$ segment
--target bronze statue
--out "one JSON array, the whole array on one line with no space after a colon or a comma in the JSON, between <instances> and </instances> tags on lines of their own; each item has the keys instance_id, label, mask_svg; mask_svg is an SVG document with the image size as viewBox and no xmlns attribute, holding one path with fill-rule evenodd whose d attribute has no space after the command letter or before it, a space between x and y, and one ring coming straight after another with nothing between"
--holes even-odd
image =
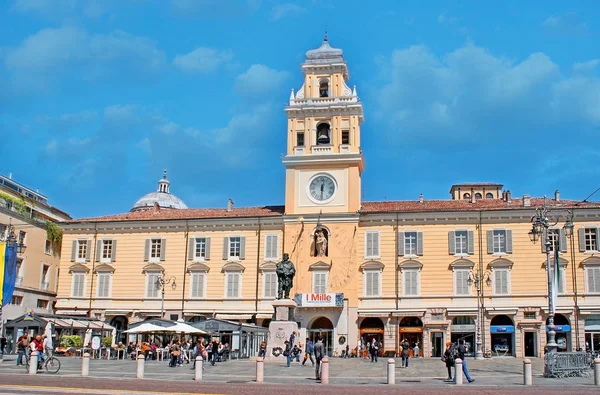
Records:
<instances>
[{"instance_id":1,"label":"bronze statue","mask_svg":"<svg viewBox=\"0 0 600 395\"><path fill-rule=\"evenodd\" d=\"M315 233L316 256L321 257L327 256L327 244L328 242L323 229L318 229Z\"/></svg>"},{"instance_id":2,"label":"bronze statue","mask_svg":"<svg viewBox=\"0 0 600 395\"><path fill-rule=\"evenodd\" d=\"M278 279L278 294L277 299L282 299L282 297L289 300L289 294L291 289L293 285L293 278L296 272L293 262L289 260L289 254L285 253L283 255L283 260L276 265L276 272Z\"/></svg>"}]
</instances>

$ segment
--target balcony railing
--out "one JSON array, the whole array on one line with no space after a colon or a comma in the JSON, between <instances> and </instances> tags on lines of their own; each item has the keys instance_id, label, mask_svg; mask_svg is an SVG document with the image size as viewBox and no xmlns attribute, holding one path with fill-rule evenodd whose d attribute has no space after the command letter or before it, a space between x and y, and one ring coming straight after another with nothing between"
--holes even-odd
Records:
<instances>
[{"instance_id":1,"label":"balcony railing","mask_svg":"<svg viewBox=\"0 0 600 395\"><path fill-rule=\"evenodd\" d=\"M15 285L18 286L22 286L23 282L23 277L21 276L17 276L16 278Z\"/></svg>"},{"instance_id":2,"label":"balcony railing","mask_svg":"<svg viewBox=\"0 0 600 395\"><path fill-rule=\"evenodd\" d=\"M49 283L47 282L42 282L41 285L41 290L46 291L49 289Z\"/></svg>"},{"instance_id":3,"label":"balcony railing","mask_svg":"<svg viewBox=\"0 0 600 395\"><path fill-rule=\"evenodd\" d=\"M312 153L315 154L328 154L333 153L333 147L330 145L323 145L319 146L312 146Z\"/></svg>"}]
</instances>

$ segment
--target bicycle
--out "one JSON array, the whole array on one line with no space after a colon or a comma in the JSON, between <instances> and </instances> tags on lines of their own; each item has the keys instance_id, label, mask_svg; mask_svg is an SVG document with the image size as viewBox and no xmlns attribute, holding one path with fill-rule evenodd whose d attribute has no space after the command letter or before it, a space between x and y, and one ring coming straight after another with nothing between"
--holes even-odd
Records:
<instances>
[{"instance_id":1,"label":"bicycle","mask_svg":"<svg viewBox=\"0 0 600 395\"><path fill-rule=\"evenodd\" d=\"M52 374L57 374L60 369L61 365L59 359L55 357L53 353L45 356L44 362L40 362L38 359L38 370L45 368L46 372ZM27 372L29 372L30 362L31 354L28 359L27 357L25 365Z\"/></svg>"}]
</instances>

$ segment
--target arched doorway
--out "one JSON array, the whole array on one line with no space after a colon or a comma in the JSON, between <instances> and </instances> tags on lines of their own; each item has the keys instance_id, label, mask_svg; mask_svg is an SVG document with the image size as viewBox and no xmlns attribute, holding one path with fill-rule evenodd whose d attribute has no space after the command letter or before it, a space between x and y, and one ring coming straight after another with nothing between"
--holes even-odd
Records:
<instances>
[{"instance_id":1,"label":"arched doorway","mask_svg":"<svg viewBox=\"0 0 600 395\"><path fill-rule=\"evenodd\" d=\"M109 323L112 326L116 328L116 337L115 342L122 342L127 345L127 336L122 332L128 329L128 317L122 316L116 316L111 319Z\"/></svg>"},{"instance_id":2,"label":"arched doorway","mask_svg":"<svg viewBox=\"0 0 600 395\"><path fill-rule=\"evenodd\" d=\"M398 339L400 344L405 340L407 340L410 346L409 356L414 358L414 348L417 344L419 348L419 356L422 356L422 345L423 323L421 319L417 317L403 317L399 324L399 335ZM398 350L400 347L399 343Z\"/></svg>"},{"instance_id":3,"label":"arched doorway","mask_svg":"<svg viewBox=\"0 0 600 395\"><path fill-rule=\"evenodd\" d=\"M464 354L467 356L474 356L475 351L476 337L476 329L475 322L473 317L467 316L457 316L452 319L451 330L451 342L458 344L459 340L464 340L468 351Z\"/></svg>"},{"instance_id":4,"label":"arched doorway","mask_svg":"<svg viewBox=\"0 0 600 395\"><path fill-rule=\"evenodd\" d=\"M324 317L318 317L309 324L307 331L307 337L314 343L316 343L320 334L323 338L323 341L327 355L332 357L333 353L333 329L334 327L332 323L328 318Z\"/></svg>"},{"instance_id":5,"label":"arched doorway","mask_svg":"<svg viewBox=\"0 0 600 395\"><path fill-rule=\"evenodd\" d=\"M571 350L571 329L569 320L565 316L561 314L555 314L554 318L554 322L555 340L558 346L557 349L558 352L563 352ZM548 325L549 321L549 316L546 322L546 329L547 341L549 338L549 329Z\"/></svg>"},{"instance_id":6,"label":"arched doorway","mask_svg":"<svg viewBox=\"0 0 600 395\"><path fill-rule=\"evenodd\" d=\"M585 343L586 351L600 351L600 315L589 315L585 320L584 326L585 336Z\"/></svg>"},{"instance_id":7,"label":"arched doorway","mask_svg":"<svg viewBox=\"0 0 600 395\"><path fill-rule=\"evenodd\" d=\"M384 325L381 319L376 317L369 317L364 319L363 319L360 325L361 348L361 352L363 357L367 357L368 352L367 343L372 342L374 337L380 345L379 350L379 355L383 357L384 349Z\"/></svg>"},{"instance_id":8,"label":"arched doorway","mask_svg":"<svg viewBox=\"0 0 600 395\"><path fill-rule=\"evenodd\" d=\"M272 320L270 319L264 319L261 324L262 327L268 328Z\"/></svg>"},{"instance_id":9,"label":"arched doorway","mask_svg":"<svg viewBox=\"0 0 600 395\"><path fill-rule=\"evenodd\" d=\"M514 324L511 318L505 315L497 315L492 318L490 327L491 343L491 350L495 356L514 356L514 339L515 329Z\"/></svg>"}]
</instances>

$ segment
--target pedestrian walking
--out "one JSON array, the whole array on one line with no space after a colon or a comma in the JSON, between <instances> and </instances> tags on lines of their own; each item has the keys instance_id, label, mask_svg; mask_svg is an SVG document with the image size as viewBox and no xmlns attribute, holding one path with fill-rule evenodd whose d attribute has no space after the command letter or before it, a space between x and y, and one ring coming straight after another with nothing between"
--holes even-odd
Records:
<instances>
[{"instance_id":1,"label":"pedestrian walking","mask_svg":"<svg viewBox=\"0 0 600 395\"><path fill-rule=\"evenodd\" d=\"M463 339L459 339L459 344L457 350L457 355L462 361L462 370L469 383L471 383L475 381L475 380L470 377L468 370L467 363L465 359L465 354L467 351L467 349L465 345L465 340ZM454 380L455 383L456 381L456 376L455 374ZM457 375L461 373L459 372L455 373L457 374Z\"/></svg>"},{"instance_id":2,"label":"pedestrian walking","mask_svg":"<svg viewBox=\"0 0 600 395\"><path fill-rule=\"evenodd\" d=\"M314 345L312 341L308 338L306 338L305 349L305 353L304 358L302 363L303 367L309 358L313 367L315 366L315 362L313 358L314 349Z\"/></svg>"},{"instance_id":3,"label":"pedestrian walking","mask_svg":"<svg viewBox=\"0 0 600 395\"><path fill-rule=\"evenodd\" d=\"M450 342L446 342L446 348L444 352L444 354L441 359L444 362L447 369L448 376L446 380L451 381L453 380L452 373L452 368L454 365L454 351L452 348L452 343Z\"/></svg>"},{"instance_id":4,"label":"pedestrian walking","mask_svg":"<svg viewBox=\"0 0 600 395\"><path fill-rule=\"evenodd\" d=\"M22 365L23 365L23 358L25 359L25 363L29 361L29 354L28 352L30 340L28 333L25 333L17 339L17 349L18 353L17 360L17 366Z\"/></svg>"},{"instance_id":5,"label":"pedestrian walking","mask_svg":"<svg viewBox=\"0 0 600 395\"><path fill-rule=\"evenodd\" d=\"M315 368L315 372L316 380L321 380L321 362L323 358L325 353L323 341L323 337L319 335L317 342L314 346L314 353L316 361Z\"/></svg>"},{"instance_id":6,"label":"pedestrian walking","mask_svg":"<svg viewBox=\"0 0 600 395\"><path fill-rule=\"evenodd\" d=\"M408 368L409 364L409 360L410 346L407 340L405 338L402 343L402 363L401 367Z\"/></svg>"},{"instance_id":7,"label":"pedestrian walking","mask_svg":"<svg viewBox=\"0 0 600 395\"><path fill-rule=\"evenodd\" d=\"M371 343L370 344L370 350L371 358L371 362L376 362L378 361L379 345L379 344L375 338L373 338Z\"/></svg>"}]
</instances>

